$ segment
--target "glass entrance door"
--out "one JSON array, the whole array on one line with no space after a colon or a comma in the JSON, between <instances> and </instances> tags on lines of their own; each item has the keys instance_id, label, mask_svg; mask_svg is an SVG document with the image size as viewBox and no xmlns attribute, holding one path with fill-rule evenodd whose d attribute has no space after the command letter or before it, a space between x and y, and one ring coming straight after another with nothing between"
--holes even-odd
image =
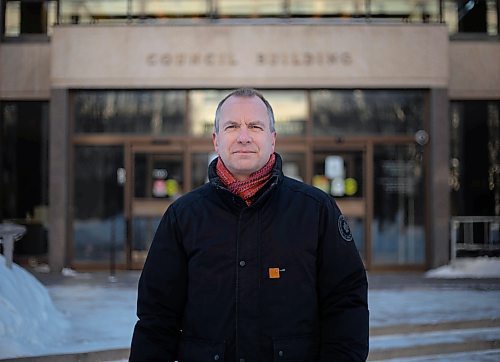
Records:
<instances>
[{"instance_id":1,"label":"glass entrance door","mask_svg":"<svg viewBox=\"0 0 500 362\"><path fill-rule=\"evenodd\" d=\"M371 262L373 267L388 266L423 266L425 262L425 217L424 208L425 204L424 191L425 170L422 147L414 143L400 144L376 145L374 149L374 171L373 180L374 194L372 230L373 237Z\"/></svg>"},{"instance_id":2,"label":"glass entrance door","mask_svg":"<svg viewBox=\"0 0 500 362\"><path fill-rule=\"evenodd\" d=\"M366 250L367 238L370 234L366 229L367 225L368 205L368 195L366 181L367 177L366 168L366 153L364 148L339 148L337 149L328 149L318 150L314 152L313 157L314 158L312 184L334 197L339 207L348 220L356 244L361 255L366 263Z\"/></svg>"},{"instance_id":3,"label":"glass entrance door","mask_svg":"<svg viewBox=\"0 0 500 362\"><path fill-rule=\"evenodd\" d=\"M129 263L130 267L134 269L142 267L155 232L163 214L170 204L184 192L184 167L183 154L179 148L154 145L132 146L129 161L131 180L128 184L128 200L129 219L128 223Z\"/></svg>"}]
</instances>

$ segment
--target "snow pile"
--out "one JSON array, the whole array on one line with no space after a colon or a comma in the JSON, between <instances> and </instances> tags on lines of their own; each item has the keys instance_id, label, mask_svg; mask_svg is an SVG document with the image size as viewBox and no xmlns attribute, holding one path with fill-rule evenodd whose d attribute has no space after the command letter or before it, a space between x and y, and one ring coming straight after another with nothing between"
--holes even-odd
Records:
<instances>
[{"instance_id":1,"label":"snow pile","mask_svg":"<svg viewBox=\"0 0 500 362\"><path fill-rule=\"evenodd\" d=\"M458 258L454 260L448 265L431 270L426 273L426 277L431 278L500 278L500 258L479 257L475 258Z\"/></svg>"},{"instance_id":2,"label":"snow pile","mask_svg":"<svg viewBox=\"0 0 500 362\"><path fill-rule=\"evenodd\" d=\"M46 288L27 271L15 264L10 269L6 267L4 255L0 255L0 359L2 358L43 354L48 345L55 345L60 343L61 337L68 331L69 323L61 313L54 306Z\"/></svg>"}]
</instances>

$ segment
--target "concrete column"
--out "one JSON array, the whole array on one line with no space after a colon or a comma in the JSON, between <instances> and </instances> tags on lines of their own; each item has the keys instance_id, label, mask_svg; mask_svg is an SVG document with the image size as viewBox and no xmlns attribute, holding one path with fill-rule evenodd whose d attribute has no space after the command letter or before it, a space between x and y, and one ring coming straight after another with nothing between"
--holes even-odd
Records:
<instances>
[{"instance_id":1,"label":"concrete column","mask_svg":"<svg viewBox=\"0 0 500 362\"><path fill-rule=\"evenodd\" d=\"M450 256L449 228L450 214L449 166L449 146L450 142L449 127L449 101L447 89L431 89L430 94L430 120L429 131L430 135L429 152L429 162L428 189L429 223L430 229L428 234L430 238L428 256L428 268L434 268L448 263Z\"/></svg>"},{"instance_id":2,"label":"concrete column","mask_svg":"<svg viewBox=\"0 0 500 362\"><path fill-rule=\"evenodd\" d=\"M50 114L49 177L49 228L48 233L49 255L49 264L51 272L59 272L67 265L68 220L69 210L69 175L68 171L69 159L69 99L67 89L51 89Z\"/></svg>"}]
</instances>

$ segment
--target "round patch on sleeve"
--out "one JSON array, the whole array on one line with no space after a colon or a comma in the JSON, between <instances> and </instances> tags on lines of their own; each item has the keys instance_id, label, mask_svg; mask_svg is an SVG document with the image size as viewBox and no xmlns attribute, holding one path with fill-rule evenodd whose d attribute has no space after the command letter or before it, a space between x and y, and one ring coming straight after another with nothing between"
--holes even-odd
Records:
<instances>
[{"instance_id":1,"label":"round patch on sleeve","mask_svg":"<svg viewBox=\"0 0 500 362\"><path fill-rule=\"evenodd\" d=\"M349 226L344 216L340 215L338 219L338 226L339 232L342 237L344 240L349 242L353 240L353 237Z\"/></svg>"}]
</instances>

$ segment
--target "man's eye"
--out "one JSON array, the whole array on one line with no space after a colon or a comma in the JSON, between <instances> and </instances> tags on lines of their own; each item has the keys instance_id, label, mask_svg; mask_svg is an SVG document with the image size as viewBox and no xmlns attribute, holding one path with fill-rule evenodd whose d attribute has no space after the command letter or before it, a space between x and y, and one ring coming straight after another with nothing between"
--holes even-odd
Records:
<instances>
[{"instance_id":1,"label":"man's eye","mask_svg":"<svg viewBox=\"0 0 500 362\"><path fill-rule=\"evenodd\" d=\"M224 128L227 130L236 128L235 127L235 125L229 125Z\"/></svg>"},{"instance_id":2,"label":"man's eye","mask_svg":"<svg viewBox=\"0 0 500 362\"><path fill-rule=\"evenodd\" d=\"M250 125L249 127L250 129L263 130L263 127L259 125Z\"/></svg>"}]
</instances>

